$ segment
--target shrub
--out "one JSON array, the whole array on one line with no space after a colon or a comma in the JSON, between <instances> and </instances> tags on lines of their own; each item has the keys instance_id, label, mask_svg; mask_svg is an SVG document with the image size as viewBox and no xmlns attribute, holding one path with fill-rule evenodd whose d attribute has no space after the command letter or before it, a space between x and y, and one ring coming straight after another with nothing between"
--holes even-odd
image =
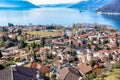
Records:
<instances>
[{"instance_id":1,"label":"shrub","mask_svg":"<svg viewBox=\"0 0 120 80\"><path fill-rule=\"evenodd\" d=\"M0 66L0 70L4 69L5 68L1 63Z\"/></svg>"},{"instance_id":2,"label":"shrub","mask_svg":"<svg viewBox=\"0 0 120 80\"><path fill-rule=\"evenodd\" d=\"M14 65L15 63L11 61L7 62L4 64L4 67L11 66L9 65Z\"/></svg>"},{"instance_id":3,"label":"shrub","mask_svg":"<svg viewBox=\"0 0 120 80\"><path fill-rule=\"evenodd\" d=\"M108 76L104 74L103 74L102 73L101 78L104 78Z\"/></svg>"}]
</instances>

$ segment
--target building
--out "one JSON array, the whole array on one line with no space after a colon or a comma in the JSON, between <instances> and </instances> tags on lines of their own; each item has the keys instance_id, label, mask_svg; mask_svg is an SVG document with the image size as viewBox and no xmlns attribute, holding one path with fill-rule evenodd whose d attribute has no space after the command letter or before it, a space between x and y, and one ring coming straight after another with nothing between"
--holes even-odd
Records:
<instances>
[{"instance_id":1,"label":"building","mask_svg":"<svg viewBox=\"0 0 120 80\"><path fill-rule=\"evenodd\" d=\"M33 68L24 67L20 66L15 66L17 67L8 67L2 70L0 70L0 80L36 80L40 79L45 80L51 80L49 78L41 75L37 69Z\"/></svg>"}]
</instances>

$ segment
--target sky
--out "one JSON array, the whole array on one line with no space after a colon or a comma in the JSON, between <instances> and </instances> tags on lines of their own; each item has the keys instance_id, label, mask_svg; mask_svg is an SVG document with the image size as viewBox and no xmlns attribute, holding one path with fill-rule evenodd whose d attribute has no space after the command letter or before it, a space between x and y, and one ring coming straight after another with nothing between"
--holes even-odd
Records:
<instances>
[{"instance_id":1,"label":"sky","mask_svg":"<svg viewBox=\"0 0 120 80\"><path fill-rule=\"evenodd\" d=\"M52 4L65 3L73 3L81 1L82 0L27 0L30 2L36 4Z\"/></svg>"}]
</instances>

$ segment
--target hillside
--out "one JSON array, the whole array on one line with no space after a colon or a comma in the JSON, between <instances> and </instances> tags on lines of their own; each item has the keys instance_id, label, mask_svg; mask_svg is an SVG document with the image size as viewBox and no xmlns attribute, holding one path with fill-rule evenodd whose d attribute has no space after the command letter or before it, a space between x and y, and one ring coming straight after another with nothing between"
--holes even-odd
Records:
<instances>
[{"instance_id":1,"label":"hillside","mask_svg":"<svg viewBox=\"0 0 120 80\"><path fill-rule=\"evenodd\" d=\"M41 7L68 7L74 4L72 3L68 3L64 4L50 4L38 5Z\"/></svg>"},{"instance_id":2,"label":"hillside","mask_svg":"<svg viewBox=\"0 0 120 80\"><path fill-rule=\"evenodd\" d=\"M33 4L27 1L17 0L10 0L12 1L8 0L3 0L5 1L0 1L0 6L1 10L2 8L6 9L15 8L21 9L32 8L37 8L39 6L36 6Z\"/></svg>"},{"instance_id":3,"label":"hillside","mask_svg":"<svg viewBox=\"0 0 120 80\"><path fill-rule=\"evenodd\" d=\"M103 5L111 2L113 0L89 0L87 1L82 1L69 7L70 8L74 8L84 10L89 10L87 9L94 10L95 10Z\"/></svg>"},{"instance_id":4,"label":"hillside","mask_svg":"<svg viewBox=\"0 0 120 80\"><path fill-rule=\"evenodd\" d=\"M120 0L115 0L110 3L105 5L97 10L98 12L102 12L113 13L120 13Z\"/></svg>"}]
</instances>

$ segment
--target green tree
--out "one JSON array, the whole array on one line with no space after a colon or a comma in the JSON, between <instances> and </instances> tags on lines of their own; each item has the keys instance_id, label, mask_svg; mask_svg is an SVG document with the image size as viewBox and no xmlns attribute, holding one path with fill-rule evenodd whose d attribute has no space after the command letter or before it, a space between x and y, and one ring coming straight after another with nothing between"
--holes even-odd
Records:
<instances>
[{"instance_id":1,"label":"green tree","mask_svg":"<svg viewBox=\"0 0 120 80\"><path fill-rule=\"evenodd\" d=\"M40 50L40 47L37 45L34 50L36 51L36 52Z\"/></svg>"},{"instance_id":2,"label":"green tree","mask_svg":"<svg viewBox=\"0 0 120 80\"><path fill-rule=\"evenodd\" d=\"M14 26L14 24L10 23L8 23L9 28L10 26Z\"/></svg>"},{"instance_id":3,"label":"green tree","mask_svg":"<svg viewBox=\"0 0 120 80\"><path fill-rule=\"evenodd\" d=\"M95 45L95 46L94 50L97 51L99 51L99 49L98 45Z\"/></svg>"},{"instance_id":4,"label":"green tree","mask_svg":"<svg viewBox=\"0 0 120 80\"><path fill-rule=\"evenodd\" d=\"M17 36L15 36L14 41L17 42L18 42Z\"/></svg>"},{"instance_id":5,"label":"green tree","mask_svg":"<svg viewBox=\"0 0 120 80\"><path fill-rule=\"evenodd\" d=\"M34 48L36 47L36 45L34 41L32 44L31 42L31 47Z\"/></svg>"},{"instance_id":6,"label":"green tree","mask_svg":"<svg viewBox=\"0 0 120 80\"><path fill-rule=\"evenodd\" d=\"M88 47L88 49L92 50L91 49L91 44L89 42Z\"/></svg>"},{"instance_id":7,"label":"green tree","mask_svg":"<svg viewBox=\"0 0 120 80\"><path fill-rule=\"evenodd\" d=\"M22 34L22 30L20 29L19 28L17 32L19 36L20 35Z\"/></svg>"},{"instance_id":8,"label":"green tree","mask_svg":"<svg viewBox=\"0 0 120 80\"><path fill-rule=\"evenodd\" d=\"M96 79L97 75L94 73L90 73L92 74L87 74L84 79L85 80L94 80L95 77Z\"/></svg>"},{"instance_id":9,"label":"green tree","mask_svg":"<svg viewBox=\"0 0 120 80\"><path fill-rule=\"evenodd\" d=\"M118 41L118 40L116 40L116 44L119 48L120 44Z\"/></svg>"},{"instance_id":10,"label":"green tree","mask_svg":"<svg viewBox=\"0 0 120 80\"><path fill-rule=\"evenodd\" d=\"M28 45L23 41L24 40L20 41L19 48L24 48Z\"/></svg>"},{"instance_id":11,"label":"green tree","mask_svg":"<svg viewBox=\"0 0 120 80\"><path fill-rule=\"evenodd\" d=\"M96 63L94 60L91 60L89 63L92 68L92 72L93 70L93 69Z\"/></svg>"},{"instance_id":12,"label":"green tree","mask_svg":"<svg viewBox=\"0 0 120 80\"><path fill-rule=\"evenodd\" d=\"M4 36L3 35L1 39L3 42L7 41L7 38Z\"/></svg>"},{"instance_id":13,"label":"green tree","mask_svg":"<svg viewBox=\"0 0 120 80\"><path fill-rule=\"evenodd\" d=\"M76 56L77 55L76 51L72 50L71 53L72 56Z\"/></svg>"},{"instance_id":14,"label":"green tree","mask_svg":"<svg viewBox=\"0 0 120 80\"><path fill-rule=\"evenodd\" d=\"M50 53L48 53L47 56L48 59L54 59L54 56Z\"/></svg>"},{"instance_id":15,"label":"green tree","mask_svg":"<svg viewBox=\"0 0 120 80\"><path fill-rule=\"evenodd\" d=\"M74 58L74 61L79 61L79 59L76 55Z\"/></svg>"},{"instance_id":16,"label":"green tree","mask_svg":"<svg viewBox=\"0 0 120 80\"><path fill-rule=\"evenodd\" d=\"M51 78L52 80L56 80L57 75L56 74L52 74Z\"/></svg>"},{"instance_id":17,"label":"green tree","mask_svg":"<svg viewBox=\"0 0 120 80\"><path fill-rule=\"evenodd\" d=\"M41 45L40 43L41 47L44 47L45 43L45 38L42 38L41 41Z\"/></svg>"},{"instance_id":18,"label":"green tree","mask_svg":"<svg viewBox=\"0 0 120 80\"><path fill-rule=\"evenodd\" d=\"M3 57L1 50L0 52L0 58L2 58L2 55Z\"/></svg>"},{"instance_id":19,"label":"green tree","mask_svg":"<svg viewBox=\"0 0 120 80\"><path fill-rule=\"evenodd\" d=\"M1 63L0 66L0 70L4 69L5 68Z\"/></svg>"},{"instance_id":20,"label":"green tree","mask_svg":"<svg viewBox=\"0 0 120 80\"><path fill-rule=\"evenodd\" d=\"M12 65L16 64L14 63L16 62L10 61L7 62L3 65L6 67Z\"/></svg>"}]
</instances>

